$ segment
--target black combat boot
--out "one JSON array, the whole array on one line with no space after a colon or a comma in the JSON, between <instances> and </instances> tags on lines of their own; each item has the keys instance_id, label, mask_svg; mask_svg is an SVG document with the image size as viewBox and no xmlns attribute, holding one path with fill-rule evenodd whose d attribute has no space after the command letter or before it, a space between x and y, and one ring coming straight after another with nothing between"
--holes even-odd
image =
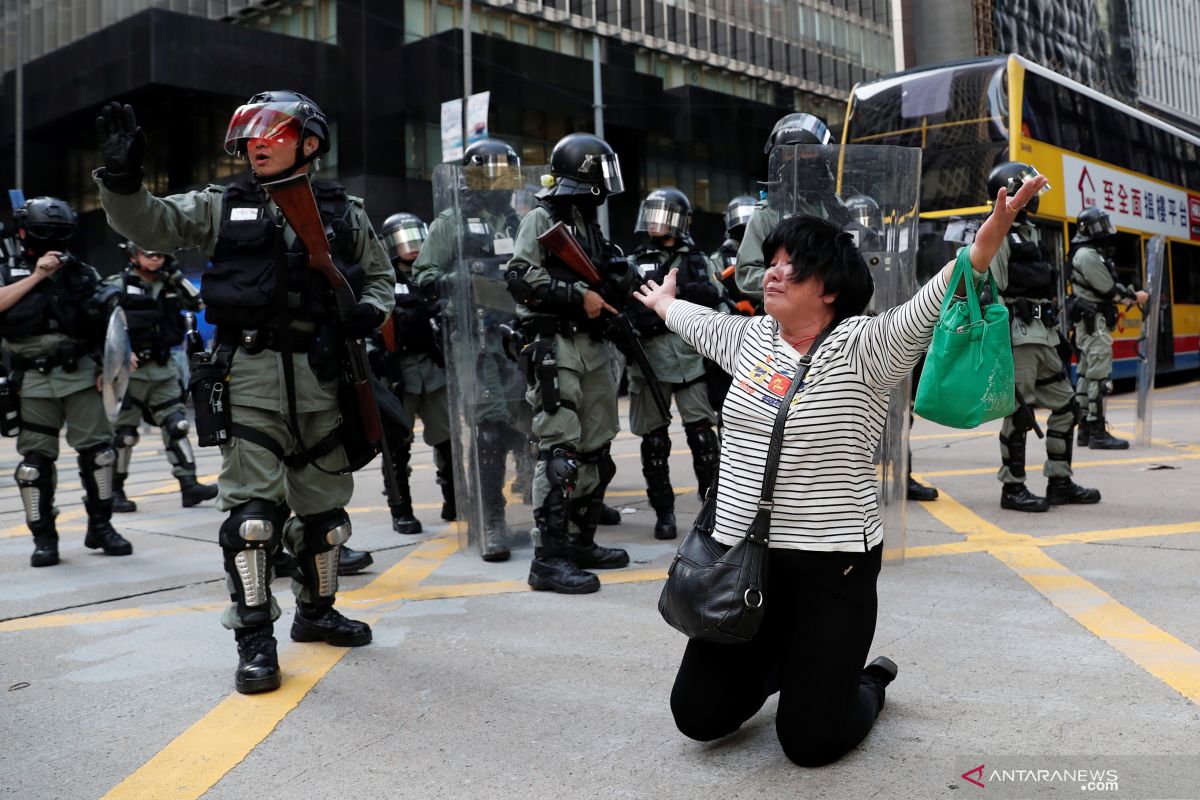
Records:
<instances>
[{"instance_id":1,"label":"black combat boot","mask_svg":"<svg viewBox=\"0 0 1200 800\"><path fill-rule=\"evenodd\" d=\"M446 521L451 521L457 519L457 512L453 476L453 462L451 445L448 441L435 446L435 461L437 482L441 488L443 503L440 517Z\"/></svg>"},{"instance_id":2,"label":"black combat boot","mask_svg":"<svg viewBox=\"0 0 1200 800\"><path fill-rule=\"evenodd\" d=\"M218 494L218 487L214 485L208 485L198 482L194 475L187 475L178 478L181 492L181 505L186 508L193 507L202 502L216 498Z\"/></svg>"},{"instance_id":3,"label":"black combat boot","mask_svg":"<svg viewBox=\"0 0 1200 800\"><path fill-rule=\"evenodd\" d=\"M1001 500L1001 508L1026 512L1045 512L1050 508L1046 498L1037 496L1031 493L1023 482L1021 483L1007 483L1003 484Z\"/></svg>"},{"instance_id":4,"label":"black combat boot","mask_svg":"<svg viewBox=\"0 0 1200 800\"><path fill-rule=\"evenodd\" d=\"M1057 477L1048 479L1046 501L1051 505L1076 504L1094 504L1101 501L1101 493L1095 489L1082 487L1074 483L1070 477Z\"/></svg>"},{"instance_id":5,"label":"black combat boot","mask_svg":"<svg viewBox=\"0 0 1200 800\"><path fill-rule=\"evenodd\" d=\"M884 707L886 695L886 688L898 676L898 666L889 657L881 656L876 658L865 667L860 680L877 692L879 700L876 716Z\"/></svg>"},{"instance_id":6,"label":"black combat boot","mask_svg":"<svg viewBox=\"0 0 1200 800\"><path fill-rule=\"evenodd\" d=\"M116 429L114 436L114 447L118 456L114 465L113 482L113 512L118 513L132 513L137 511L137 505L127 497L124 491L124 484L128 476L128 470L133 446L138 442L139 434L136 426L121 426Z\"/></svg>"},{"instance_id":7,"label":"black combat boot","mask_svg":"<svg viewBox=\"0 0 1200 800\"><path fill-rule=\"evenodd\" d=\"M384 493L387 498L392 521L393 530L399 534L414 535L422 532L421 522L415 517L412 506L410 483L410 444L405 441L393 446L391 455L397 494L393 496L390 482L384 481Z\"/></svg>"},{"instance_id":8,"label":"black combat boot","mask_svg":"<svg viewBox=\"0 0 1200 800\"><path fill-rule=\"evenodd\" d=\"M350 647L366 645L372 641L372 631L367 623L352 620L345 617L333 607L332 603L311 604L298 601L290 635L293 641L302 642L313 642L320 641L337 646Z\"/></svg>"},{"instance_id":9,"label":"black combat boot","mask_svg":"<svg viewBox=\"0 0 1200 800\"><path fill-rule=\"evenodd\" d=\"M541 544L535 548L528 579L531 589L550 591L566 594L584 594L599 591L600 582L598 577L575 566L568 558L568 547L565 536L567 522L565 506L558 504L556 508L552 502L535 510L535 520Z\"/></svg>"},{"instance_id":10,"label":"black combat boot","mask_svg":"<svg viewBox=\"0 0 1200 800\"><path fill-rule=\"evenodd\" d=\"M101 549L106 555L115 556L132 554L132 544L113 529L110 522L113 511L112 487L113 465L116 459L116 454L109 444L80 453L78 459L81 481L86 493L85 504L88 520L84 544L91 549Z\"/></svg>"},{"instance_id":11,"label":"black combat boot","mask_svg":"<svg viewBox=\"0 0 1200 800\"><path fill-rule=\"evenodd\" d=\"M907 499L915 501L931 501L936 500L939 496L938 490L934 487L926 486L918 482L909 475L907 482Z\"/></svg>"},{"instance_id":12,"label":"black combat boot","mask_svg":"<svg viewBox=\"0 0 1200 800\"><path fill-rule=\"evenodd\" d=\"M647 494L651 507L656 511L656 521L654 529L654 538L662 540L674 539L677 535L674 511L675 496L670 481L668 458L672 449L666 426L644 435L641 444L642 471L647 484Z\"/></svg>"},{"instance_id":13,"label":"black combat boot","mask_svg":"<svg viewBox=\"0 0 1200 800\"><path fill-rule=\"evenodd\" d=\"M32 452L25 455L17 467L14 474L24 508L26 523L33 536L35 547L30 560L33 567L51 566L59 563L58 536L55 525L55 510L53 504L55 485L55 468L53 460L40 453Z\"/></svg>"},{"instance_id":14,"label":"black combat boot","mask_svg":"<svg viewBox=\"0 0 1200 800\"><path fill-rule=\"evenodd\" d=\"M619 510L606 504L603 504L597 521L599 525L612 526L620 524L621 520L621 514Z\"/></svg>"},{"instance_id":15,"label":"black combat boot","mask_svg":"<svg viewBox=\"0 0 1200 800\"><path fill-rule=\"evenodd\" d=\"M235 675L235 687L239 693L250 694L275 690L282 684L277 654L277 643L273 633L273 625L269 623L264 625L236 629L235 634L239 656L239 662Z\"/></svg>"},{"instance_id":16,"label":"black combat boot","mask_svg":"<svg viewBox=\"0 0 1200 800\"><path fill-rule=\"evenodd\" d=\"M513 435L507 423L487 421L479 424L476 438L480 483L480 495L483 517L483 560L490 562L506 561L510 557L508 529L505 512L506 504L504 489L508 443Z\"/></svg>"},{"instance_id":17,"label":"black combat boot","mask_svg":"<svg viewBox=\"0 0 1200 800\"><path fill-rule=\"evenodd\" d=\"M1088 436L1088 445L1089 449L1108 450L1120 450L1129 449L1129 441L1113 436L1108 432L1104 415L1084 423L1090 428Z\"/></svg>"},{"instance_id":18,"label":"black combat boot","mask_svg":"<svg viewBox=\"0 0 1200 800\"><path fill-rule=\"evenodd\" d=\"M1090 435L1090 422L1085 420L1078 425L1076 440L1076 445L1080 447L1089 447Z\"/></svg>"},{"instance_id":19,"label":"black combat boot","mask_svg":"<svg viewBox=\"0 0 1200 800\"><path fill-rule=\"evenodd\" d=\"M595 536L598 517L604 500L594 495L590 497L576 498L571 499L571 517L579 529L578 533L568 533L568 558L572 564L582 569L618 569L629 565L629 555L624 549L603 547L595 543Z\"/></svg>"},{"instance_id":20,"label":"black combat boot","mask_svg":"<svg viewBox=\"0 0 1200 800\"><path fill-rule=\"evenodd\" d=\"M358 574L373 564L373 557L371 553L366 551L358 551L341 544L338 566L338 575L345 576Z\"/></svg>"}]
</instances>

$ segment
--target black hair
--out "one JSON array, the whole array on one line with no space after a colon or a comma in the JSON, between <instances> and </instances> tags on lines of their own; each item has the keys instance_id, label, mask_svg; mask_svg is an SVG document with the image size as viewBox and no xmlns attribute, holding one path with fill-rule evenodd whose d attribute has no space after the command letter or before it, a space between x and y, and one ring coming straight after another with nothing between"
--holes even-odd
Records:
<instances>
[{"instance_id":1,"label":"black hair","mask_svg":"<svg viewBox=\"0 0 1200 800\"><path fill-rule=\"evenodd\" d=\"M799 284L814 275L821 279L825 294L837 294L833 306L836 322L862 313L867 306L874 292L874 284L869 270L850 233L842 231L835 225L823 219L807 215L787 217L764 239L762 250L768 268L775 253L781 248L788 254L793 268L788 280Z\"/></svg>"}]
</instances>

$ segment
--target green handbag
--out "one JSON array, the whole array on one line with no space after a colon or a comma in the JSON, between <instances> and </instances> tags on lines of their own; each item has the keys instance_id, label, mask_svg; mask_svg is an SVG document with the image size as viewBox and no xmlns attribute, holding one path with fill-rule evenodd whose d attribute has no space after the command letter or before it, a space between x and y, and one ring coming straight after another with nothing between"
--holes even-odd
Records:
<instances>
[{"instance_id":1,"label":"green handbag","mask_svg":"<svg viewBox=\"0 0 1200 800\"><path fill-rule=\"evenodd\" d=\"M987 421L1006 417L1015 411L1014 371L1008 309L1001 302L981 306L970 262L969 247L959 251L947 293L943 301L915 398L914 413L945 426L964 429L974 428ZM993 277L989 269L988 278L993 299L999 297ZM965 283L966 298L955 298L954 289Z\"/></svg>"}]
</instances>

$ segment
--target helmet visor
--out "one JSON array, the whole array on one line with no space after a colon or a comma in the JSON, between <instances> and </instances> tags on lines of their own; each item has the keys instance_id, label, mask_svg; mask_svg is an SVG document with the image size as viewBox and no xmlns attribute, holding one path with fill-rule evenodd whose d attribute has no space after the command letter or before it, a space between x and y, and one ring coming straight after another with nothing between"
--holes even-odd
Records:
<instances>
[{"instance_id":1,"label":"helmet visor","mask_svg":"<svg viewBox=\"0 0 1200 800\"><path fill-rule=\"evenodd\" d=\"M625 187L622 178L618 155L614 153L608 153L597 156L600 164L603 187L610 196L622 193Z\"/></svg>"},{"instance_id":2,"label":"helmet visor","mask_svg":"<svg viewBox=\"0 0 1200 800\"><path fill-rule=\"evenodd\" d=\"M688 222L688 214L677 205L657 199L648 199L641 204L637 221L634 232L645 232L653 237L679 237L686 231Z\"/></svg>"},{"instance_id":3,"label":"helmet visor","mask_svg":"<svg viewBox=\"0 0 1200 800\"><path fill-rule=\"evenodd\" d=\"M391 257L409 261L414 260L427 236L427 227L423 222L414 221L405 223L384 235L384 241Z\"/></svg>"},{"instance_id":4,"label":"helmet visor","mask_svg":"<svg viewBox=\"0 0 1200 800\"><path fill-rule=\"evenodd\" d=\"M488 163L474 164L463 167L462 178L466 189L479 191L498 190L512 191L522 187L523 182L520 171L519 161L514 162L503 157Z\"/></svg>"},{"instance_id":5,"label":"helmet visor","mask_svg":"<svg viewBox=\"0 0 1200 800\"><path fill-rule=\"evenodd\" d=\"M746 225L749 221L755 210L755 204L746 202L731 206L726 209L725 216L725 227L728 232L736 227Z\"/></svg>"},{"instance_id":6,"label":"helmet visor","mask_svg":"<svg viewBox=\"0 0 1200 800\"><path fill-rule=\"evenodd\" d=\"M1095 218L1083 222L1080 227L1085 236L1090 240L1094 240L1114 235L1118 232L1111 218L1106 214L1101 214Z\"/></svg>"},{"instance_id":7,"label":"helmet visor","mask_svg":"<svg viewBox=\"0 0 1200 800\"><path fill-rule=\"evenodd\" d=\"M300 107L307 105L297 102L282 103L264 103L243 105L235 111L230 121L225 138L225 151L233 156L244 148L244 141L250 139L265 139L281 144L296 144L299 140L306 121L312 116L311 112L305 111Z\"/></svg>"}]
</instances>

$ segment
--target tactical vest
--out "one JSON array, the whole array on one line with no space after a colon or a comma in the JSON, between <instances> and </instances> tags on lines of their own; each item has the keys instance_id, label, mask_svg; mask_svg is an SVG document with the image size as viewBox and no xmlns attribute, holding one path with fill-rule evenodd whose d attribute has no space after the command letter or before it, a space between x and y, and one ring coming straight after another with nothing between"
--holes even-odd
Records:
<instances>
[{"instance_id":1,"label":"tactical vest","mask_svg":"<svg viewBox=\"0 0 1200 800\"><path fill-rule=\"evenodd\" d=\"M677 268L676 298L711 308L720 302L720 293L712 283L708 274L709 262L702 254L694 251L642 249L630 257L639 274L639 285L651 280L661 284L672 268ZM626 308L634 325L643 336L650 337L665 333L667 329L664 321L651 309L632 299Z\"/></svg>"},{"instance_id":2,"label":"tactical vest","mask_svg":"<svg viewBox=\"0 0 1200 800\"><path fill-rule=\"evenodd\" d=\"M171 348L182 343L185 331L177 290L164 285L156 298L152 296L152 288L130 269L122 277L123 292L120 303L125 312L128 331L133 351L137 353L150 353L163 364Z\"/></svg>"},{"instance_id":3,"label":"tactical vest","mask_svg":"<svg viewBox=\"0 0 1200 800\"><path fill-rule=\"evenodd\" d=\"M605 239L597 221L593 220L586 224L586 235L576 238L584 252L589 258L599 274L603 277L608 269L615 251L611 243ZM583 277L574 272L565 262L549 250L545 250L542 266L552 278L568 284L583 281ZM572 306L559 310L563 316L572 321L581 323L586 327L593 327L597 324L589 319L581 306ZM556 205L543 199L538 204L548 212L553 223L561 221L575 235L574 214L567 219L563 219Z\"/></svg>"},{"instance_id":4,"label":"tactical vest","mask_svg":"<svg viewBox=\"0 0 1200 800\"><path fill-rule=\"evenodd\" d=\"M63 266L51 277L40 282L7 311L0 314L0 337L14 339L54 332L59 332L78 340L93 339L100 330L99 324L103 309L95 306L95 295L100 282L94 270L76 261ZM25 258L0 263L4 286L11 285L29 276L36 267L35 263Z\"/></svg>"},{"instance_id":5,"label":"tactical vest","mask_svg":"<svg viewBox=\"0 0 1200 800\"><path fill-rule=\"evenodd\" d=\"M290 248L284 244L282 227L268 206L267 195L252 178L244 177L231 182L225 189L217 241L200 292L206 307L207 322L233 328L271 327L282 313L294 321L331 322L335 319L333 295L324 277L307 266L307 254L298 238ZM355 250L355 232L350 219L350 205L343 186L331 180L317 179L311 182L320 215L331 238L330 246L333 264L346 278L357 297L361 297L365 270L353 261ZM281 277L287 283L286 311L277 297Z\"/></svg>"},{"instance_id":6,"label":"tactical vest","mask_svg":"<svg viewBox=\"0 0 1200 800\"><path fill-rule=\"evenodd\" d=\"M1008 283L1002 294L1009 299L1024 298L1041 301L1053 301L1058 296L1058 270L1050 262L1048 254L1038 243L1025 240L1014 231L1009 233L1010 251L1008 265Z\"/></svg>"},{"instance_id":7,"label":"tactical vest","mask_svg":"<svg viewBox=\"0 0 1200 800\"><path fill-rule=\"evenodd\" d=\"M403 354L421 354L433 351L436 344L434 337L435 333L431 323L433 317L421 290L408 277L396 270L395 305L392 315L397 352Z\"/></svg>"},{"instance_id":8,"label":"tactical vest","mask_svg":"<svg viewBox=\"0 0 1200 800\"><path fill-rule=\"evenodd\" d=\"M1068 299L1069 311L1069 318L1072 323L1088 319L1088 315L1099 313L1103 315L1107 327L1111 330L1115 327L1119 319L1119 312L1116 299L1120 285L1115 263L1109 258L1102 259L1113 284L1107 293L1102 292L1088 284L1074 267L1074 258L1078 251L1088 245L1082 245L1078 248L1073 248L1068 255L1068 262L1072 266L1071 278L1072 284L1086 290L1098 300L1089 301L1074 295ZM1095 322L1089 321L1090 327Z\"/></svg>"}]
</instances>

